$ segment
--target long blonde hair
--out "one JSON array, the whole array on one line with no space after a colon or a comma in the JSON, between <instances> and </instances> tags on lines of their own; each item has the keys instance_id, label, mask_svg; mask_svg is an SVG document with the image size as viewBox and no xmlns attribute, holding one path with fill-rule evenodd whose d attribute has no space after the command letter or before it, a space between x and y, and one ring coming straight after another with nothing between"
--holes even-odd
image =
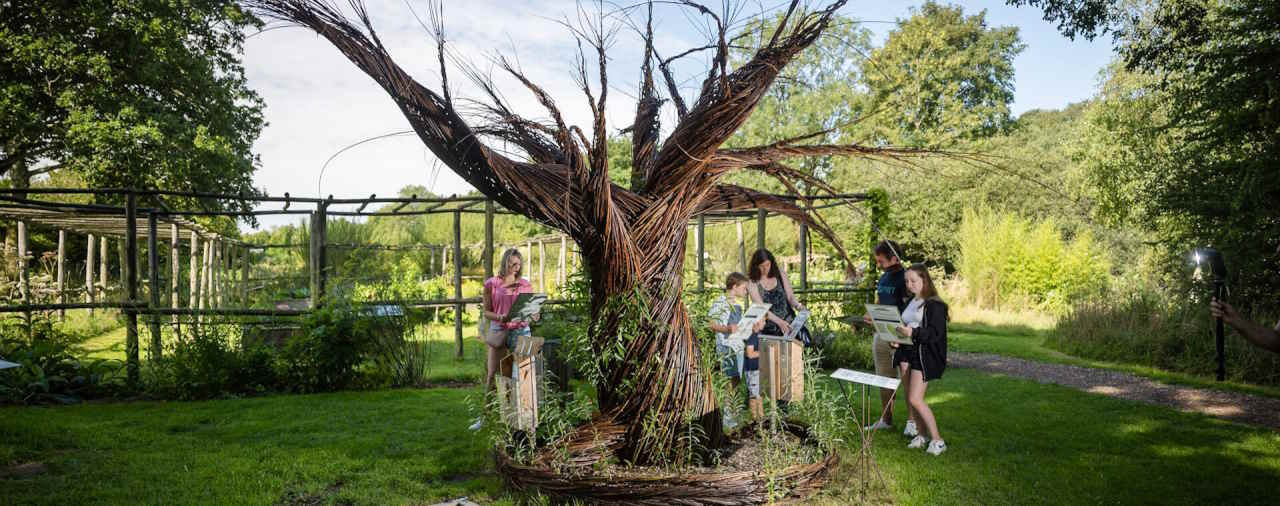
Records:
<instances>
[{"instance_id":1,"label":"long blonde hair","mask_svg":"<svg viewBox=\"0 0 1280 506\"><path fill-rule=\"evenodd\" d=\"M514 256L521 259L521 265L519 270L515 274L516 279L520 279L523 269L523 256L517 248L509 248L502 254L500 266L497 276L503 279L505 279L508 274L507 270L509 263L509 259Z\"/></svg>"}]
</instances>

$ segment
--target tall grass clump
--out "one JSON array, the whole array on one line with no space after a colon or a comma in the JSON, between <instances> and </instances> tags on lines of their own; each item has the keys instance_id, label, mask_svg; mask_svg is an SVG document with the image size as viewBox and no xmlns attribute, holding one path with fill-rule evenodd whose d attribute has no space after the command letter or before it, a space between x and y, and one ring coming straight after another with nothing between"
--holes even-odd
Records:
<instances>
[{"instance_id":1,"label":"tall grass clump","mask_svg":"<svg viewBox=\"0 0 1280 506\"><path fill-rule=\"evenodd\" d=\"M1046 340L1048 346L1073 355L1099 360L1135 364L1207 377L1214 376L1216 369L1216 340L1214 332L1214 321L1208 311L1207 302L1185 297L1172 297L1147 289L1136 289L1110 299L1079 304L1061 318ZM1226 341L1227 380L1267 385L1280 385L1280 355L1255 348L1227 326Z\"/></svg>"},{"instance_id":2,"label":"tall grass clump","mask_svg":"<svg viewBox=\"0 0 1280 506\"><path fill-rule=\"evenodd\" d=\"M1082 230L1070 239L1065 238L1052 218L1033 222L1014 213L987 209L965 209L958 232L959 256L957 264L958 275L967 287L967 302L983 308L998 309L1029 309L1052 314L1065 314L1074 304L1104 293L1108 286L1110 262L1088 230Z\"/></svg>"}]
</instances>

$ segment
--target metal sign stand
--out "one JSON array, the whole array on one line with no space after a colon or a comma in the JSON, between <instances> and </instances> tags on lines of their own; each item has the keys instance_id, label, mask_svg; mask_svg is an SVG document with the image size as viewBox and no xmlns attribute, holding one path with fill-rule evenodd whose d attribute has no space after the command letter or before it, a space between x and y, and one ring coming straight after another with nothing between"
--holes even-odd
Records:
<instances>
[{"instance_id":1,"label":"metal sign stand","mask_svg":"<svg viewBox=\"0 0 1280 506\"><path fill-rule=\"evenodd\" d=\"M842 394L849 400L855 420L855 424L861 439L861 446L855 459L855 474L860 481L859 498L866 498L873 490L872 471L881 488L888 490L887 485L872 453L872 432L864 427L870 420L871 413L869 406L870 397L867 390L868 386L890 389L894 392L888 403L877 419L882 419L885 413L893 407L893 400L900 381L895 378L888 378L872 374L844 369L839 369L830 375L840 387ZM845 387L844 382L860 384L861 408L850 397Z\"/></svg>"}]
</instances>

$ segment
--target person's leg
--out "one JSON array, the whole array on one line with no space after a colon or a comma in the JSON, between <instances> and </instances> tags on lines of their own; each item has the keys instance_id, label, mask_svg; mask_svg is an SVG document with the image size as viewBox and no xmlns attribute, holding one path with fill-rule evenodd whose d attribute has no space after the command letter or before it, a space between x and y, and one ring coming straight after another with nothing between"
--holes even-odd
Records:
<instances>
[{"instance_id":1,"label":"person's leg","mask_svg":"<svg viewBox=\"0 0 1280 506\"><path fill-rule=\"evenodd\" d=\"M873 358L876 375L892 378L897 377L893 362L893 349L888 342L874 339L873 344ZM892 402L894 391L887 389L880 389L882 421L885 425L892 425L893 417Z\"/></svg>"},{"instance_id":2,"label":"person's leg","mask_svg":"<svg viewBox=\"0 0 1280 506\"><path fill-rule=\"evenodd\" d=\"M484 382L485 392L490 392L495 388L494 381L494 377L500 367L501 357L499 349L491 346L486 346L487 351L486 364L486 374Z\"/></svg>"},{"instance_id":3,"label":"person's leg","mask_svg":"<svg viewBox=\"0 0 1280 506\"><path fill-rule=\"evenodd\" d=\"M919 423L923 424L927 430L932 440L941 440L935 418L931 410L924 400L927 384L923 379L923 375L921 371L917 370L910 370L910 382L909 403L914 409L917 414Z\"/></svg>"},{"instance_id":4,"label":"person's leg","mask_svg":"<svg viewBox=\"0 0 1280 506\"><path fill-rule=\"evenodd\" d=\"M903 389L902 397L910 399L911 383L909 380L910 376L910 370L908 362L900 362L898 365L899 377L903 379L900 383ZM918 425L919 421L917 413L909 401L907 404L908 410L908 420Z\"/></svg>"}]
</instances>

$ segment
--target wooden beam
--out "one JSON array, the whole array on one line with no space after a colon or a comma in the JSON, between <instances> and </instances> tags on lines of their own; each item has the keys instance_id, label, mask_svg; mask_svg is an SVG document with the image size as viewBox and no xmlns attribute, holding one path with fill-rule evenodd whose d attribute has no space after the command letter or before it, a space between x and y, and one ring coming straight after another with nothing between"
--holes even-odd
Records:
<instances>
[{"instance_id":1,"label":"wooden beam","mask_svg":"<svg viewBox=\"0 0 1280 506\"><path fill-rule=\"evenodd\" d=\"M766 233L767 211L762 209L757 210L757 250L767 249L766 238Z\"/></svg>"},{"instance_id":2,"label":"wooden beam","mask_svg":"<svg viewBox=\"0 0 1280 506\"><path fill-rule=\"evenodd\" d=\"M58 233L57 260L57 277L56 281L57 299L60 304L66 304L65 287L65 247L66 231L59 228ZM66 317L65 310L59 310L59 317L61 321L65 321Z\"/></svg>"},{"instance_id":3,"label":"wooden beam","mask_svg":"<svg viewBox=\"0 0 1280 506\"><path fill-rule=\"evenodd\" d=\"M122 271L127 301L132 304L137 303L137 270L136 195L130 192L126 197L126 224L128 232L123 243L125 252L125 262L122 262ZM137 322L137 313L131 309L125 309L126 321L126 354L127 382L133 387L138 386L140 369L139 358L139 348Z\"/></svg>"},{"instance_id":4,"label":"wooden beam","mask_svg":"<svg viewBox=\"0 0 1280 506\"><path fill-rule=\"evenodd\" d=\"M93 234L88 234L87 239L87 251L85 269L85 302L91 304L95 302L94 291L94 271L96 244L95 238ZM90 315L93 316L94 310L91 306L88 310Z\"/></svg>"},{"instance_id":5,"label":"wooden beam","mask_svg":"<svg viewBox=\"0 0 1280 506\"><path fill-rule=\"evenodd\" d=\"M538 243L538 271L540 292L545 293L547 290L547 286L545 272L545 259L546 255L545 242L540 240Z\"/></svg>"},{"instance_id":6,"label":"wooden beam","mask_svg":"<svg viewBox=\"0 0 1280 506\"><path fill-rule=\"evenodd\" d=\"M179 299L180 279L181 274L179 253L179 233L177 224L170 224L170 272L171 274L169 296L169 306L174 309L179 308L180 303ZM175 336L180 335L180 330L178 316L173 314L172 321Z\"/></svg>"},{"instance_id":7,"label":"wooden beam","mask_svg":"<svg viewBox=\"0 0 1280 506\"><path fill-rule=\"evenodd\" d=\"M800 280L799 287L802 289L808 289L807 269L809 248L808 241L808 225L802 222L799 226L798 248L799 252L799 270Z\"/></svg>"},{"instance_id":8,"label":"wooden beam","mask_svg":"<svg viewBox=\"0 0 1280 506\"><path fill-rule=\"evenodd\" d=\"M494 235L493 231L495 206L492 200L486 199L485 204L484 235L484 247L482 255L482 262L484 269L486 280L494 276Z\"/></svg>"},{"instance_id":9,"label":"wooden beam","mask_svg":"<svg viewBox=\"0 0 1280 506\"><path fill-rule=\"evenodd\" d=\"M454 295L456 299L462 299L462 274L461 251L461 213L455 210L453 218L453 273ZM463 303L457 303L455 307L454 320L456 348L456 359L462 359L464 355L462 328L462 317L465 307Z\"/></svg>"},{"instance_id":10,"label":"wooden beam","mask_svg":"<svg viewBox=\"0 0 1280 506\"><path fill-rule=\"evenodd\" d=\"M745 251L745 237L744 237L742 221L735 219L734 221L736 228L736 234L738 250L738 263L740 267L740 272L744 274L748 273L747 259Z\"/></svg>"},{"instance_id":11,"label":"wooden beam","mask_svg":"<svg viewBox=\"0 0 1280 506\"><path fill-rule=\"evenodd\" d=\"M148 212L147 229L147 249L149 307L153 309L161 308L161 286L159 272L158 228L157 219L155 212ZM149 358L154 363L161 358L163 351L159 315L153 313L148 317L151 336L151 344Z\"/></svg>"},{"instance_id":12,"label":"wooden beam","mask_svg":"<svg viewBox=\"0 0 1280 506\"><path fill-rule=\"evenodd\" d=\"M248 289L248 282L250 275L250 252L248 248L241 248L241 275L240 279L241 299L241 308L249 308Z\"/></svg>"},{"instance_id":13,"label":"wooden beam","mask_svg":"<svg viewBox=\"0 0 1280 506\"><path fill-rule=\"evenodd\" d=\"M566 283L566 261L567 239L566 235L560 235L560 245L558 263L557 286L557 293L561 290Z\"/></svg>"},{"instance_id":14,"label":"wooden beam","mask_svg":"<svg viewBox=\"0 0 1280 506\"><path fill-rule=\"evenodd\" d=\"M19 281L19 298L23 304L31 304L30 293L29 277L27 269L27 234L26 223L23 221L17 221L17 266ZM31 312L24 312L24 319L28 339L31 339L33 335Z\"/></svg>"},{"instance_id":15,"label":"wooden beam","mask_svg":"<svg viewBox=\"0 0 1280 506\"><path fill-rule=\"evenodd\" d=\"M96 280L99 288L100 299L106 300L106 291L108 280L108 238L103 235L100 239L100 246L99 257L100 267L99 274Z\"/></svg>"}]
</instances>

